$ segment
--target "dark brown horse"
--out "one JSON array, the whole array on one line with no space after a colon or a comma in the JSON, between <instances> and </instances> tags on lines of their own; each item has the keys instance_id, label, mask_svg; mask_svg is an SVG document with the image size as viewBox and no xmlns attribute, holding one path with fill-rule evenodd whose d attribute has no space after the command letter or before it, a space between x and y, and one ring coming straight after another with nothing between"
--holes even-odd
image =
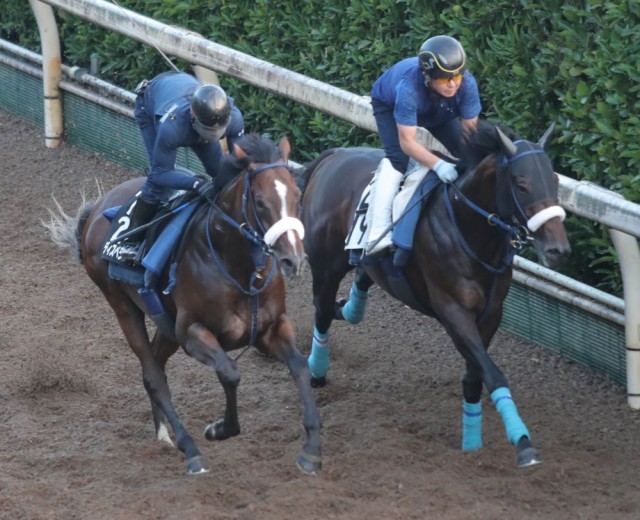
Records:
<instances>
[{"instance_id":1,"label":"dark brown horse","mask_svg":"<svg viewBox=\"0 0 640 520\"><path fill-rule=\"evenodd\" d=\"M438 184L418 220L412 252L403 270L393 267L389 259L361 263L357 268L349 300L336 302L336 295L341 281L352 266L345 245L360 197L384 154L381 150L362 148L328 150L307 167L302 219L306 230L305 247L312 270L315 313L315 329L309 361L314 386L323 386L329 365L329 329L333 319L343 319L356 324L363 319L369 289L374 283L420 312L433 316L441 322L466 362L466 372L462 381L464 399L462 448L468 451L481 448L481 394L484 383L504 421L508 439L518 449L518 465L522 467L540 462L539 455L510 395L507 379L489 356L487 349L501 321L504 302L511 283L511 265L516 246L532 240L542 263L551 267L558 267L571 251L563 225L564 213L557 200L558 179L544 150L550 129L538 144L516 139L512 131L481 121L476 132L463 146L459 166L460 177L455 186Z\"/></svg>"},{"instance_id":2,"label":"dark brown horse","mask_svg":"<svg viewBox=\"0 0 640 520\"><path fill-rule=\"evenodd\" d=\"M167 430L167 420L173 430L178 448L185 454L188 474L196 474L209 471L209 466L174 409L165 373L166 360L181 346L188 355L209 366L215 371L226 395L225 417L207 426L204 434L208 440L221 440L237 435L240 431L237 413L237 389L240 379L236 361L229 358L225 352L251 345L285 363L297 385L304 411L304 426L308 435L296 462L303 471L312 473L321 469L320 420L311 388L307 360L296 348L293 326L285 312L285 289L283 275L296 275L304 262L303 227L297 217L300 193L287 167L290 146L285 137L278 146L252 133L236 144L235 155L224 158L220 177L231 179L217 199L217 207L207 203L195 213L184 238L183 255L175 270L175 284L170 293L161 295L162 303L174 325L172 331L159 326L150 342L145 322L145 306L135 287L109 278L107 261L102 259L101 250L110 224L103 214L106 209L122 204L140 189L144 179L135 179L119 185L94 203L82 205L75 218L60 214L48 225L56 243L74 248L90 277L103 293L114 312L129 344L141 363L143 383L150 399L157 438L173 445ZM166 287L169 277L166 267L159 280L160 287Z\"/></svg>"}]
</instances>

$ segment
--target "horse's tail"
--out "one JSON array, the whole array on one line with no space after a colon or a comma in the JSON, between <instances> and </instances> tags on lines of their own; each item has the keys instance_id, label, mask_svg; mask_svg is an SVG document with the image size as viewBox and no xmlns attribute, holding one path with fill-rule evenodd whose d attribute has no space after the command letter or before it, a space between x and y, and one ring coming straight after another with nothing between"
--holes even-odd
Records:
<instances>
[{"instance_id":1,"label":"horse's tail","mask_svg":"<svg viewBox=\"0 0 640 520\"><path fill-rule=\"evenodd\" d=\"M313 161L306 163L300 168L293 171L294 177L299 188L303 194L313 173L320 162L342 148L333 148L324 151L315 159Z\"/></svg>"},{"instance_id":2,"label":"horse's tail","mask_svg":"<svg viewBox=\"0 0 640 520\"><path fill-rule=\"evenodd\" d=\"M75 215L68 215L53 196L53 200L56 206L56 210L48 209L50 217L49 222L41 221L42 225L48 230L54 243L58 246L64 248L70 247L73 252L76 259L83 264L83 259L81 249L81 242L82 236L89 214L95 205L95 201L88 201L82 192L82 202Z\"/></svg>"}]
</instances>

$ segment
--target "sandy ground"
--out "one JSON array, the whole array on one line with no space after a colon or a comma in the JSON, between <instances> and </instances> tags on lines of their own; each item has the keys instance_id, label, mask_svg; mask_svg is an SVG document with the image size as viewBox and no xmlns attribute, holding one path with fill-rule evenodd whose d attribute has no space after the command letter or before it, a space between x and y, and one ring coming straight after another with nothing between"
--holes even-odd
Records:
<instances>
[{"instance_id":1,"label":"sandy ground","mask_svg":"<svg viewBox=\"0 0 640 520\"><path fill-rule=\"evenodd\" d=\"M81 191L96 195L96 177L106 190L135 174L67 146L47 151L41 130L0 111L0 142L2 190L0 264L0 519L22 519L354 519L635 519L640 518L640 486L637 475L640 452L640 416L627 407L624 389L595 374L506 334L498 334L492 347L493 356L510 379L513 394L545 462L527 470L516 469L514 448L508 445L503 426L489 399L485 398L485 448L472 454L460 452L463 362L442 329L434 320L416 314L374 288L366 321L357 327L338 322L333 328L332 361L328 387L315 391L323 420L324 471L314 477L301 474L294 462L304 435L296 391L285 367L251 351L240 359L242 378L239 394L241 435L219 443L208 443L199 432L223 411L224 398L214 373L180 352L169 361L168 375L177 408L213 467L212 473L188 478L182 454L155 440L148 400L142 385L138 361L130 351L105 300L67 251L55 248L41 224L54 195L68 212L77 208ZM309 272L289 285L287 300L302 352L308 353L313 318Z\"/></svg>"}]
</instances>

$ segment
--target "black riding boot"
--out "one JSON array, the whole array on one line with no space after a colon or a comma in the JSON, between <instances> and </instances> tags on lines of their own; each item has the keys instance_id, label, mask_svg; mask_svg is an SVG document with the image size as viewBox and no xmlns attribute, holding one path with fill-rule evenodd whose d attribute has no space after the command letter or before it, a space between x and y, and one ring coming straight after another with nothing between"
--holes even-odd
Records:
<instances>
[{"instance_id":1,"label":"black riding boot","mask_svg":"<svg viewBox=\"0 0 640 520\"><path fill-rule=\"evenodd\" d=\"M131 215L131 222L129 227L129 231L133 231L143 225L149 222L155 214L158 207L158 203L150 203L139 197ZM143 229L122 241L120 252L120 259L127 261L136 261L142 243L146 233L146 229Z\"/></svg>"}]
</instances>

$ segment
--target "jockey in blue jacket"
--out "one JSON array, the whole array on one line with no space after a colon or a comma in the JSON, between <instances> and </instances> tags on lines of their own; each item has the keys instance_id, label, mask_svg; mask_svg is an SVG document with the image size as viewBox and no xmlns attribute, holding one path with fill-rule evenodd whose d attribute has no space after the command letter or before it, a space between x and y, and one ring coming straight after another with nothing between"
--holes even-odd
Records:
<instances>
[{"instance_id":1,"label":"jockey in blue jacket","mask_svg":"<svg viewBox=\"0 0 640 520\"><path fill-rule=\"evenodd\" d=\"M133 229L147 223L155 213L159 203L165 200L171 190L194 190L212 201L219 190L215 180L223 153L219 140L226 136L229 150L233 150L233 143L244 134L244 123L242 114L220 86L209 84L202 84L194 76L180 72L165 72L150 81L142 81L136 89L137 96L134 109L135 121L141 132L149 161L146 181L134 208L129 229ZM175 166L177 152L180 147L190 147L202 163L211 180ZM122 256L135 258L144 234L140 233L123 241Z\"/></svg>"},{"instance_id":2,"label":"jockey in blue jacket","mask_svg":"<svg viewBox=\"0 0 640 520\"><path fill-rule=\"evenodd\" d=\"M451 36L439 35L427 39L421 46L417 57L405 59L393 65L378 78L372 88L371 101L378 130L385 152L386 157L381 161L372 190L370 209L373 213L368 243L364 251L370 255L378 255L391 246L391 233L387 234L378 241L391 223L392 203L404 175L419 165L424 165L434 171L443 182L453 182L458 175L454 164L439 158L416 141L417 127L425 128L455 156L463 136L474 129L481 111L481 106L478 88L475 78L467 71L466 54L461 44Z\"/></svg>"}]
</instances>

